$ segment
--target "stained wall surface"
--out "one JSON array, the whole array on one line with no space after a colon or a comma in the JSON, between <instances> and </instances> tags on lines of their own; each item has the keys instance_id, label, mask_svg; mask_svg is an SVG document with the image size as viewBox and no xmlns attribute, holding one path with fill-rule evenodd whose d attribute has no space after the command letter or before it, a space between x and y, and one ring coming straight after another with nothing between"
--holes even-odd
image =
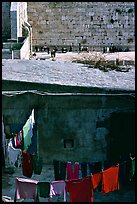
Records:
<instances>
[{"instance_id":1,"label":"stained wall surface","mask_svg":"<svg viewBox=\"0 0 137 204\"><path fill-rule=\"evenodd\" d=\"M78 49L78 44L81 43L88 46L92 50L102 50L102 46L109 46L113 45L127 47L131 50L134 50L134 29L135 23L134 6L134 2L28 2L28 22L32 25L33 35L33 46L40 46L46 43L49 45L68 46L72 44L75 49Z\"/></svg>"}]
</instances>

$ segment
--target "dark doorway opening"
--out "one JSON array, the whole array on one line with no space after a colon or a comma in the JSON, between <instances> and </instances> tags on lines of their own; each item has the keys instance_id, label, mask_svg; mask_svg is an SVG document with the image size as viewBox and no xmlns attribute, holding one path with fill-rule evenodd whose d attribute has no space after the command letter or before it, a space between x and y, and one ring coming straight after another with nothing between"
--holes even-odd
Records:
<instances>
[{"instance_id":1,"label":"dark doorway opening","mask_svg":"<svg viewBox=\"0 0 137 204\"><path fill-rule=\"evenodd\" d=\"M108 158L113 161L115 160L119 161L120 158L129 158L129 154L134 155L135 153L135 113L133 112L120 112L116 113L113 113L110 118L110 137L108 151Z\"/></svg>"}]
</instances>

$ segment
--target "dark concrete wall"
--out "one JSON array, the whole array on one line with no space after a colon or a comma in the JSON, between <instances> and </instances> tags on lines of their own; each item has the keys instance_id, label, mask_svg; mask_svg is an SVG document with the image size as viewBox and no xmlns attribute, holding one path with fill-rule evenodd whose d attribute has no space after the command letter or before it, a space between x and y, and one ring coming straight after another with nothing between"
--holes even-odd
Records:
<instances>
[{"instance_id":1,"label":"dark concrete wall","mask_svg":"<svg viewBox=\"0 0 137 204\"><path fill-rule=\"evenodd\" d=\"M27 120L33 107L35 109L38 141L38 152L43 158L44 163L51 163L54 159L76 161L102 161L112 157L117 159L118 157L114 150L116 148L122 149L120 153L129 154L129 150L134 149L133 140L134 142L134 136L133 132L135 120L134 121L135 104L134 97L129 95L97 95L82 96L72 95L40 95L29 93L15 95L14 94L9 96L3 95L2 100L2 110L4 122L7 127L13 123L22 124ZM116 127L117 121L117 117L112 117L115 112L121 114L121 120L127 121L127 124L131 124L125 133L124 129L125 122L120 130L120 125L116 134L112 134L112 132ZM121 148L121 140L117 139L122 137L123 143L126 142L126 146L131 146L127 150L127 152ZM67 142L64 148L64 142L70 139L73 143L71 148ZM125 113L125 112L130 114L130 118L128 114ZM113 138L115 142L113 145ZM111 146L112 151L109 150ZM129 141L133 141L130 144Z\"/></svg>"},{"instance_id":2,"label":"dark concrete wall","mask_svg":"<svg viewBox=\"0 0 137 204\"><path fill-rule=\"evenodd\" d=\"M45 106L39 109L38 118L38 136L39 140L38 147L40 153L43 157L45 162L50 162L54 159L64 160L65 161L69 160L74 161L102 161L110 158L110 150L109 146L113 128L113 122L117 122L115 120L111 121L112 113L121 113L128 124L129 118L124 116L124 112L130 112L131 116L130 119L134 125L134 103L132 99L129 105L128 97L119 97L115 96L111 97L107 96L86 96L84 97L70 96L68 97L49 97ZM64 148L64 141L65 139L73 140L74 144L73 148ZM131 131L134 126L129 126L128 136L128 140L124 140L123 136L123 143L127 142L131 139L133 141L134 136ZM125 130L123 129L117 133L117 138L121 137L121 133ZM133 148L133 143L131 143L129 148L126 153ZM121 148L121 144L117 143L117 148ZM113 153L113 160L115 157L115 153ZM114 145L111 143L111 147ZM117 153L116 156L117 159Z\"/></svg>"}]
</instances>

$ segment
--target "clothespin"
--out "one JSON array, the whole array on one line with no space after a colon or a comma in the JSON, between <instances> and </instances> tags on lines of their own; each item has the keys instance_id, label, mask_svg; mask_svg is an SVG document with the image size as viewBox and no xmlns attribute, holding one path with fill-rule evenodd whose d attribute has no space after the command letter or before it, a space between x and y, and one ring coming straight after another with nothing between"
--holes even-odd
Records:
<instances>
[{"instance_id":1,"label":"clothespin","mask_svg":"<svg viewBox=\"0 0 137 204\"><path fill-rule=\"evenodd\" d=\"M131 159L132 159L132 158L131 154L132 156L131 152L129 155Z\"/></svg>"}]
</instances>

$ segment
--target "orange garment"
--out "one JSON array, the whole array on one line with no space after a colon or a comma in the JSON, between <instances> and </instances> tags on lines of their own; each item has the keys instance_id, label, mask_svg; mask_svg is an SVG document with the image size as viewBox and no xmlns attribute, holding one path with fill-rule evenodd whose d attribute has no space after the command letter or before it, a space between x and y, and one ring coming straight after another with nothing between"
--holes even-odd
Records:
<instances>
[{"instance_id":1,"label":"orange garment","mask_svg":"<svg viewBox=\"0 0 137 204\"><path fill-rule=\"evenodd\" d=\"M111 167L107 169L102 172L102 193L107 193L111 191L118 190L119 190L119 182L118 177L119 169L119 165L117 166Z\"/></svg>"},{"instance_id":2,"label":"orange garment","mask_svg":"<svg viewBox=\"0 0 137 204\"><path fill-rule=\"evenodd\" d=\"M102 172L98 173L91 175L91 178L93 189L96 189L102 180Z\"/></svg>"}]
</instances>

